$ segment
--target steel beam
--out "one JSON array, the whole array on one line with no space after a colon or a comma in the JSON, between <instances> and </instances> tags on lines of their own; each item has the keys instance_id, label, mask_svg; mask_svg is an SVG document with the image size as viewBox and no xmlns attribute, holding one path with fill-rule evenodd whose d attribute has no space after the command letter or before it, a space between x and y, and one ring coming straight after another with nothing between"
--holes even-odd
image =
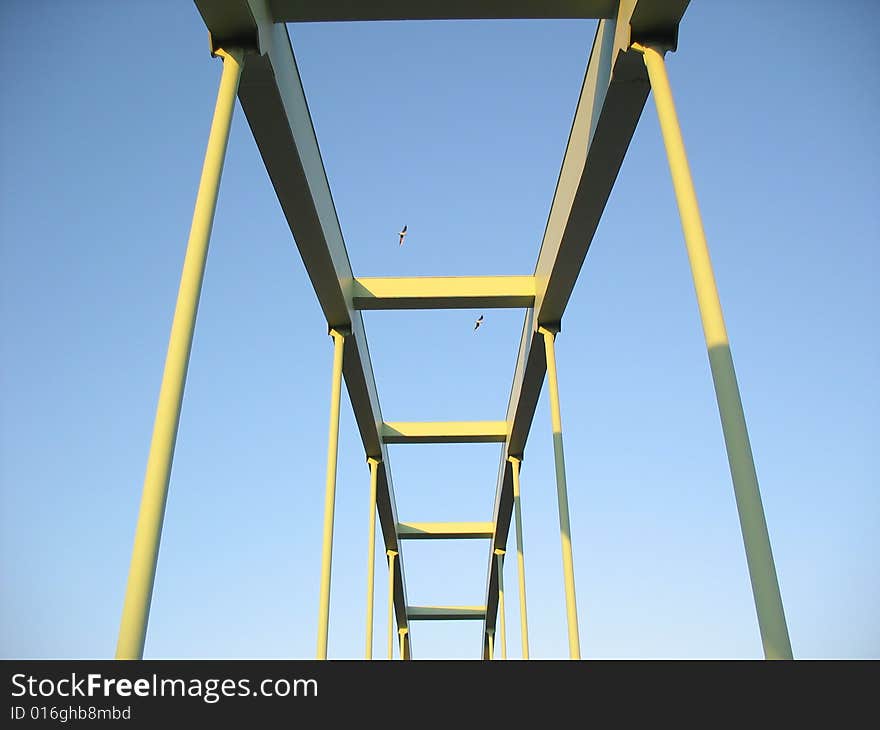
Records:
<instances>
[{"instance_id":1,"label":"steel beam","mask_svg":"<svg viewBox=\"0 0 880 730\"><path fill-rule=\"evenodd\" d=\"M399 659L403 660L407 658L406 654L407 636L409 632L408 626L407 628L398 628L399 648Z\"/></svg>"},{"instance_id":2,"label":"steel beam","mask_svg":"<svg viewBox=\"0 0 880 730\"><path fill-rule=\"evenodd\" d=\"M490 522L440 522L432 523L422 522L418 523L404 522L398 524L398 539L491 539L494 534L494 524Z\"/></svg>"},{"instance_id":3,"label":"steel beam","mask_svg":"<svg viewBox=\"0 0 880 730\"><path fill-rule=\"evenodd\" d=\"M370 474L369 523L368 550L367 581L366 643L365 659L372 659L373 647L373 628L375 559L376 505L378 462L375 458L368 458L368 463Z\"/></svg>"},{"instance_id":4,"label":"steel beam","mask_svg":"<svg viewBox=\"0 0 880 730\"><path fill-rule=\"evenodd\" d=\"M499 625L499 633L501 641L501 651L502 659L507 659L506 624L506 614L504 598L504 586L503 582L504 568L504 561L505 551L500 549L496 549L495 553L498 565L498 582L499 586L498 593L498 610L500 618Z\"/></svg>"},{"instance_id":5,"label":"steel beam","mask_svg":"<svg viewBox=\"0 0 880 730\"><path fill-rule=\"evenodd\" d=\"M394 566L397 552L393 550L386 551L389 568L388 607L387 635L388 647L388 660L393 659L394 610L395 603L394 596L394 587L395 583L394 578L395 573Z\"/></svg>"},{"instance_id":6,"label":"steel beam","mask_svg":"<svg viewBox=\"0 0 880 730\"><path fill-rule=\"evenodd\" d=\"M506 421L474 421L472 422L391 422L383 424L382 435L384 444L421 444L444 443L504 443L508 434Z\"/></svg>"},{"instance_id":7,"label":"steel beam","mask_svg":"<svg viewBox=\"0 0 880 730\"><path fill-rule=\"evenodd\" d=\"M521 460L515 457L508 457L512 468L512 476L514 511L516 534L519 597L522 653L523 659L529 659L529 648L524 559L523 533L521 509L520 478ZM500 572L499 574L499 596L501 589Z\"/></svg>"},{"instance_id":8,"label":"steel beam","mask_svg":"<svg viewBox=\"0 0 880 730\"><path fill-rule=\"evenodd\" d=\"M554 342L555 332L542 326L539 331L544 337L553 442L555 467L557 483L558 511L559 518L568 632L571 659L580 659L579 634L574 571L569 508L565 468L561 414ZM503 610L501 578L499 574L499 610Z\"/></svg>"},{"instance_id":9,"label":"steel beam","mask_svg":"<svg viewBox=\"0 0 880 730\"><path fill-rule=\"evenodd\" d=\"M650 90L642 56L629 48L634 41L659 41L674 49L679 25L689 0L654 2L650 0L621 0L616 17L599 22L535 270L536 300L526 313L506 418L510 431L499 465L494 514L497 533L490 549L487 583L487 609L483 656L489 657L489 629L494 632L498 603L498 577L494 549L506 546L513 505L512 465L507 457L522 457L546 372L544 342L538 327L559 325Z\"/></svg>"},{"instance_id":10,"label":"steel beam","mask_svg":"<svg viewBox=\"0 0 880 730\"><path fill-rule=\"evenodd\" d=\"M523 18L546 19L594 19L612 17L617 7L617 0L418 0L382 0L378 2L366 2L359 0L270 0L269 4L275 20L281 22L400 20L491 19L514 19Z\"/></svg>"},{"instance_id":11,"label":"steel beam","mask_svg":"<svg viewBox=\"0 0 880 730\"><path fill-rule=\"evenodd\" d=\"M461 309L522 308L532 306L535 298L535 285L533 276L487 276L483 277L423 277L355 278L352 284L352 301L355 309L363 310Z\"/></svg>"},{"instance_id":12,"label":"steel beam","mask_svg":"<svg viewBox=\"0 0 880 730\"><path fill-rule=\"evenodd\" d=\"M485 606L408 606L408 615L411 620L482 620L485 618Z\"/></svg>"},{"instance_id":13,"label":"steel beam","mask_svg":"<svg viewBox=\"0 0 880 730\"><path fill-rule=\"evenodd\" d=\"M319 609L317 651L317 659L326 659L328 646L332 557L335 507L336 477L338 458L338 446L344 342L345 334L332 328L330 334L334 342L334 354L332 374L331 396L325 492L325 508L323 528L321 574L319 594Z\"/></svg>"},{"instance_id":14,"label":"steel beam","mask_svg":"<svg viewBox=\"0 0 880 730\"><path fill-rule=\"evenodd\" d=\"M346 328L351 332L345 339L343 375L366 455L379 460L377 478L377 508L385 547L398 553L394 564L394 608L399 628L407 626L404 562L396 534L397 516L388 454L380 435L383 422L361 314L351 306L351 284L353 276L308 107L286 27L276 21L267 0L194 0L208 28L213 46L238 38L239 46L256 51L244 68L237 94L328 325L332 328ZM409 652L409 634L405 645Z\"/></svg>"},{"instance_id":15,"label":"steel beam","mask_svg":"<svg viewBox=\"0 0 880 730\"><path fill-rule=\"evenodd\" d=\"M223 67L198 190L171 329L144 481L116 650L116 659L141 659L143 655L178 427L201 290L237 91L245 55L240 48L229 46L227 50L215 49L214 55L223 58Z\"/></svg>"},{"instance_id":16,"label":"steel beam","mask_svg":"<svg viewBox=\"0 0 880 730\"><path fill-rule=\"evenodd\" d=\"M634 48L642 53L650 78L662 134L666 149L706 342L739 516L763 647L766 659L792 659L792 651L742 404L729 342L701 217L663 56L664 49L634 44Z\"/></svg>"}]
</instances>

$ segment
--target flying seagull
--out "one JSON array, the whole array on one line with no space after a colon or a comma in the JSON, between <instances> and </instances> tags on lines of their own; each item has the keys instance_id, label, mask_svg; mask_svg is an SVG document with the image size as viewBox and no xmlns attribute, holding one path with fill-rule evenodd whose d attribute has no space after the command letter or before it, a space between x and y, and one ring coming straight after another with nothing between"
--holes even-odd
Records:
<instances>
[{"instance_id":1,"label":"flying seagull","mask_svg":"<svg viewBox=\"0 0 880 730\"><path fill-rule=\"evenodd\" d=\"M481 314L477 320L475 322L474 331L475 331L480 327L483 322L483 315Z\"/></svg>"},{"instance_id":2,"label":"flying seagull","mask_svg":"<svg viewBox=\"0 0 880 730\"><path fill-rule=\"evenodd\" d=\"M407 233L407 224L406 226L405 224L399 233L399 245L402 245L404 241L405 237Z\"/></svg>"}]
</instances>

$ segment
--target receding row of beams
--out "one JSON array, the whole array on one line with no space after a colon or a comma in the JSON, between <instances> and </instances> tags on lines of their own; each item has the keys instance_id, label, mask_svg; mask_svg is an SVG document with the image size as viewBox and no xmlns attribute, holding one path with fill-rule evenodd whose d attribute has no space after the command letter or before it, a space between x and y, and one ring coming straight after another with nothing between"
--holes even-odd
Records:
<instances>
[{"instance_id":1,"label":"receding row of beams","mask_svg":"<svg viewBox=\"0 0 880 730\"><path fill-rule=\"evenodd\" d=\"M549 375L564 564L570 656L580 657L555 362L554 343L567 304L650 89L654 90L706 337L765 654L768 658L792 656L733 366L685 153L666 75L663 54L677 45L678 25L689 0L549 0L539 3L522 0L426 0L417 6L403 0L385 0L368 4L345 0L195 0L211 34L212 48L225 59L224 78L241 77L238 95L335 342L333 403L338 404L340 378L345 380L371 470L371 512L377 509L389 562L389 657L396 615L401 658L410 658L409 619L483 618L484 658L492 657L498 611L502 658L506 656L503 604L503 560L514 503L519 524L519 466L545 375ZM354 278L284 21L511 18L601 18L533 277ZM374 309L473 308L527 307L506 419L498 422L387 423L382 419L360 311ZM207 198L198 204L190 241L198 266L185 265L154 438L157 458L151 453L120 639L120 655L142 653L170 462L177 422L196 305L221 169L208 170L223 154L210 151L206 159ZM398 443L468 443L503 442L493 521L471 531L430 523L397 523L386 445ZM407 604L399 538L485 536L492 526L486 606L472 607L414 607ZM322 592L329 598L329 573L335 450L333 430L339 407L331 408L331 435L328 453L328 500ZM231 114L227 92L222 92L222 135L224 148ZM330 601L321 599L323 649L319 638L319 658L326 658L326 623ZM523 644L527 647L523 601Z\"/></svg>"}]
</instances>

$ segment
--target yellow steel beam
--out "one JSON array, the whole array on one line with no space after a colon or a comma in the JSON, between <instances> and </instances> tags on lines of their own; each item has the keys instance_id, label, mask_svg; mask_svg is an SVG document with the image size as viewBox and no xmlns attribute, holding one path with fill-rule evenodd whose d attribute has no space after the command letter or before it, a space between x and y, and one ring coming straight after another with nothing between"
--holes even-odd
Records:
<instances>
[{"instance_id":1,"label":"yellow steel beam","mask_svg":"<svg viewBox=\"0 0 880 730\"><path fill-rule=\"evenodd\" d=\"M407 615L410 620L483 620L485 617L486 606L407 606Z\"/></svg>"},{"instance_id":2,"label":"yellow steel beam","mask_svg":"<svg viewBox=\"0 0 880 730\"><path fill-rule=\"evenodd\" d=\"M517 555L519 591L522 654L524 659L529 659L529 648L524 561L523 534L521 508L520 483L520 472L521 460L515 457L507 457L512 467L514 509L516 533ZM501 576L499 571L499 599L501 586Z\"/></svg>"},{"instance_id":3,"label":"yellow steel beam","mask_svg":"<svg viewBox=\"0 0 880 730\"><path fill-rule=\"evenodd\" d=\"M535 297L535 280L533 276L484 276L480 277L407 277L385 278L357 278L352 281L351 297L353 309L362 310L449 309L525 308L533 305Z\"/></svg>"},{"instance_id":4,"label":"yellow steel beam","mask_svg":"<svg viewBox=\"0 0 880 730\"><path fill-rule=\"evenodd\" d=\"M223 68L196 200L171 330L144 482L116 651L116 659L142 659L179 420L195 324L229 133L243 64L244 52L236 49L218 50L214 53L223 59Z\"/></svg>"},{"instance_id":5,"label":"yellow steel beam","mask_svg":"<svg viewBox=\"0 0 880 730\"><path fill-rule=\"evenodd\" d=\"M495 525L491 522L423 522L418 523L412 522L398 522L397 533L399 539L489 539L493 537Z\"/></svg>"},{"instance_id":6,"label":"yellow steel beam","mask_svg":"<svg viewBox=\"0 0 880 730\"><path fill-rule=\"evenodd\" d=\"M634 43L632 49L642 52L649 76L666 149L706 342L739 516L764 652L767 659L792 659L792 651L746 424L729 342L701 217L663 56L663 50Z\"/></svg>"},{"instance_id":7,"label":"yellow steel beam","mask_svg":"<svg viewBox=\"0 0 880 730\"><path fill-rule=\"evenodd\" d=\"M343 358L345 334L332 328L330 333L334 343L334 353L332 375L325 494L325 507L323 528L321 578L320 583L317 659L326 659L328 642L331 580L333 531L334 525L336 481Z\"/></svg>"},{"instance_id":8,"label":"yellow steel beam","mask_svg":"<svg viewBox=\"0 0 880 730\"><path fill-rule=\"evenodd\" d=\"M554 341L556 332L540 326L539 331L544 337L554 454L557 483L557 496L562 550L564 583L570 655L570 659L580 659L579 634L571 536L570 518L565 467L560 405Z\"/></svg>"},{"instance_id":9,"label":"yellow steel beam","mask_svg":"<svg viewBox=\"0 0 880 730\"><path fill-rule=\"evenodd\" d=\"M388 608L388 660L393 659L393 643L394 621L394 567L395 559L398 554L397 551L387 550L386 553L389 566Z\"/></svg>"},{"instance_id":10,"label":"yellow steel beam","mask_svg":"<svg viewBox=\"0 0 880 730\"><path fill-rule=\"evenodd\" d=\"M498 565L498 603L499 625L499 631L501 642L501 651L502 659L507 659L506 626L506 618L504 598L503 573L505 550L497 549L494 552L496 556Z\"/></svg>"},{"instance_id":11,"label":"yellow steel beam","mask_svg":"<svg viewBox=\"0 0 880 730\"><path fill-rule=\"evenodd\" d=\"M408 626L403 628L398 629L399 645L399 659L403 660L407 659L407 637L409 630Z\"/></svg>"},{"instance_id":12,"label":"yellow steel beam","mask_svg":"<svg viewBox=\"0 0 880 730\"><path fill-rule=\"evenodd\" d=\"M372 659L373 645L373 620L374 598L375 553L376 533L376 502L379 460L372 458L367 459L370 472L369 524L368 553L367 598L366 629L366 659Z\"/></svg>"},{"instance_id":13,"label":"yellow steel beam","mask_svg":"<svg viewBox=\"0 0 880 730\"><path fill-rule=\"evenodd\" d=\"M465 422L385 422L382 428L382 436L384 444L445 443L504 443L507 437L508 430L506 421L469 421Z\"/></svg>"}]
</instances>

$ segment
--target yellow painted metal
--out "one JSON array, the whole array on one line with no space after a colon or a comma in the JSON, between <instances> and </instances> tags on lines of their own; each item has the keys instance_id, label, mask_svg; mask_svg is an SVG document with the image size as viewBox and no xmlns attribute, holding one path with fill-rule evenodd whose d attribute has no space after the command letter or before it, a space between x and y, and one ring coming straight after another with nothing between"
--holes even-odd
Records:
<instances>
[{"instance_id":1,"label":"yellow painted metal","mask_svg":"<svg viewBox=\"0 0 880 730\"><path fill-rule=\"evenodd\" d=\"M372 659L373 641L374 580L375 568L376 518L376 509L378 470L379 460L372 458L367 459L370 470L370 500L369 523L368 564L367 593L366 636L366 659Z\"/></svg>"},{"instance_id":2,"label":"yellow painted metal","mask_svg":"<svg viewBox=\"0 0 880 730\"><path fill-rule=\"evenodd\" d=\"M408 627L398 628L399 648L399 659L403 660L407 658L407 653L406 646L407 644L406 637L408 633Z\"/></svg>"},{"instance_id":3,"label":"yellow painted metal","mask_svg":"<svg viewBox=\"0 0 880 730\"><path fill-rule=\"evenodd\" d=\"M141 659L143 653L178 425L198 306L221 177L244 56L240 49L217 49L214 54L223 59L223 68L195 205L171 330L147 465L116 651L116 659Z\"/></svg>"},{"instance_id":4,"label":"yellow painted metal","mask_svg":"<svg viewBox=\"0 0 880 730\"><path fill-rule=\"evenodd\" d=\"M500 308L531 307L535 302L535 280L533 276L483 276L479 277L420 277L354 278L351 289L352 307L357 310L451 309L466 308Z\"/></svg>"},{"instance_id":5,"label":"yellow painted metal","mask_svg":"<svg viewBox=\"0 0 880 730\"><path fill-rule=\"evenodd\" d=\"M395 558L398 554L397 551L389 550L386 553L388 559L389 569L388 606L388 660L393 659L393 645L394 623L394 568Z\"/></svg>"},{"instance_id":6,"label":"yellow painted metal","mask_svg":"<svg viewBox=\"0 0 880 730\"><path fill-rule=\"evenodd\" d=\"M514 508L517 551L517 559L519 586L520 617L522 650L523 659L529 659L529 649L525 578L522 518L521 514L520 491L520 472L521 460L515 457L507 457L512 466Z\"/></svg>"},{"instance_id":7,"label":"yellow painted metal","mask_svg":"<svg viewBox=\"0 0 880 730\"><path fill-rule=\"evenodd\" d=\"M495 632L494 628L487 629L488 647L488 656L489 660L494 659L494 636Z\"/></svg>"},{"instance_id":8,"label":"yellow painted metal","mask_svg":"<svg viewBox=\"0 0 880 730\"><path fill-rule=\"evenodd\" d=\"M481 620L485 618L486 606L407 606L407 616L409 620Z\"/></svg>"},{"instance_id":9,"label":"yellow painted metal","mask_svg":"<svg viewBox=\"0 0 880 730\"><path fill-rule=\"evenodd\" d=\"M642 53L647 67L669 163L707 347L733 484L764 652L767 659L792 659L792 651L748 434L731 352L704 230L662 51L649 46L633 44L632 48Z\"/></svg>"},{"instance_id":10,"label":"yellow painted metal","mask_svg":"<svg viewBox=\"0 0 880 730\"><path fill-rule=\"evenodd\" d=\"M382 433L383 441L387 444L443 443L503 443L507 438L508 430L506 421L466 421L464 422L387 422L383 424Z\"/></svg>"},{"instance_id":11,"label":"yellow painted metal","mask_svg":"<svg viewBox=\"0 0 880 730\"><path fill-rule=\"evenodd\" d=\"M554 339L555 332L545 327L538 327L544 338L553 439L562 553L570 658L580 659L579 634L569 512L562 433Z\"/></svg>"},{"instance_id":12,"label":"yellow painted metal","mask_svg":"<svg viewBox=\"0 0 880 730\"><path fill-rule=\"evenodd\" d=\"M483 539L492 538L494 534L494 524L490 522L400 522L397 527L397 534L399 539Z\"/></svg>"},{"instance_id":13,"label":"yellow painted metal","mask_svg":"<svg viewBox=\"0 0 880 730\"><path fill-rule=\"evenodd\" d=\"M322 560L319 607L317 655L317 659L326 659L329 629L332 552L335 504L336 479L343 356L345 335L336 329L331 329L330 334L334 342L334 353L332 377L330 415L323 531Z\"/></svg>"},{"instance_id":14,"label":"yellow painted metal","mask_svg":"<svg viewBox=\"0 0 880 730\"><path fill-rule=\"evenodd\" d=\"M506 628L506 620L504 596L503 575L504 557L505 551L497 548L494 552L496 557L498 574L498 598L499 628L500 634L502 659L507 659Z\"/></svg>"}]
</instances>

